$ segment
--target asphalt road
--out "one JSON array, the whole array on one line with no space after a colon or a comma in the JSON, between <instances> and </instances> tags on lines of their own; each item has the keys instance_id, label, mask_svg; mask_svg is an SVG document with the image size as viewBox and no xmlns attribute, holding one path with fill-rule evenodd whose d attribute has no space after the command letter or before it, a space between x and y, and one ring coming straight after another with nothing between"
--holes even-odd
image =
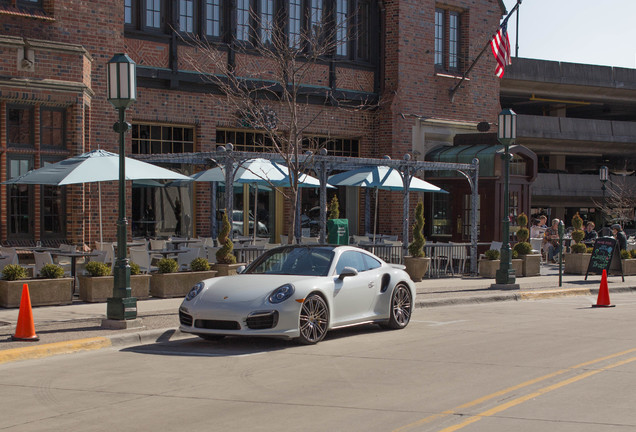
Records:
<instances>
[{"instance_id":1,"label":"asphalt road","mask_svg":"<svg viewBox=\"0 0 636 432\"><path fill-rule=\"evenodd\" d=\"M372 325L334 331L317 346L300 346L280 340L228 338L217 343L192 338L0 364L0 430L13 431L110 431L129 429L144 431L388 431L617 431L636 430L636 335L635 331L636 299L632 294L616 294L612 298L615 308L591 309L596 297L582 296L533 301L461 305L416 310L407 330L386 332Z\"/></svg>"}]
</instances>

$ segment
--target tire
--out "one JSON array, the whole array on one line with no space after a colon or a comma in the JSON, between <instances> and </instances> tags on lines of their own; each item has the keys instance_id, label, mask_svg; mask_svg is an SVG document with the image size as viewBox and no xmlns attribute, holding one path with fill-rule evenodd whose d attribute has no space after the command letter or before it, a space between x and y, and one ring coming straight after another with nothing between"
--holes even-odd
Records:
<instances>
[{"instance_id":1,"label":"tire","mask_svg":"<svg viewBox=\"0 0 636 432\"><path fill-rule=\"evenodd\" d=\"M390 329L401 329L406 327L410 320L413 306L412 301L412 297L410 289L405 284L399 284L394 288L391 298L389 316L389 320L383 327Z\"/></svg>"},{"instance_id":2,"label":"tire","mask_svg":"<svg viewBox=\"0 0 636 432\"><path fill-rule=\"evenodd\" d=\"M199 337L207 341L218 341L223 339L224 337L225 339L225 335L209 334L198 334Z\"/></svg>"},{"instance_id":3,"label":"tire","mask_svg":"<svg viewBox=\"0 0 636 432\"><path fill-rule=\"evenodd\" d=\"M329 309L323 298L317 294L311 294L306 298L301 307L299 319L299 327L300 335L296 340L301 344L307 345L319 343L326 335L329 324Z\"/></svg>"}]
</instances>

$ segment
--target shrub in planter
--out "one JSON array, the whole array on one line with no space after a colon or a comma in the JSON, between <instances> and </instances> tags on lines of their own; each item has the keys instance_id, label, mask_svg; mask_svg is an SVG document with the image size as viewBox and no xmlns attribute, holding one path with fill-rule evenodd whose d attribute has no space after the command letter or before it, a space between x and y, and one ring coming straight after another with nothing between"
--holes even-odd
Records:
<instances>
[{"instance_id":1,"label":"shrub in planter","mask_svg":"<svg viewBox=\"0 0 636 432\"><path fill-rule=\"evenodd\" d=\"M64 276L64 271L62 267L58 265L52 264L45 264L40 271L40 278L52 279L63 278Z\"/></svg>"},{"instance_id":2,"label":"shrub in planter","mask_svg":"<svg viewBox=\"0 0 636 432\"><path fill-rule=\"evenodd\" d=\"M91 277L95 277L108 276L111 274L111 267L105 263L95 261L91 261L85 264L85 269Z\"/></svg>"},{"instance_id":3,"label":"shrub in planter","mask_svg":"<svg viewBox=\"0 0 636 432\"><path fill-rule=\"evenodd\" d=\"M587 247L585 253L587 253L591 254L593 251L593 247Z\"/></svg>"},{"instance_id":4,"label":"shrub in planter","mask_svg":"<svg viewBox=\"0 0 636 432\"><path fill-rule=\"evenodd\" d=\"M413 241L408 247L409 252L412 257L424 257L425 255L423 248L426 241L423 235L424 223L425 220L423 215L424 211L424 206L422 201L419 201L416 207L415 212L415 223L413 226Z\"/></svg>"},{"instance_id":5,"label":"shrub in planter","mask_svg":"<svg viewBox=\"0 0 636 432\"><path fill-rule=\"evenodd\" d=\"M621 257L621 259L630 259L630 252L626 250L622 250L620 251Z\"/></svg>"},{"instance_id":6,"label":"shrub in planter","mask_svg":"<svg viewBox=\"0 0 636 432\"><path fill-rule=\"evenodd\" d=\"M520 228L518 230L516 234L517 238L519 241L513 248L513 258L515 258L514 253L515 252L517 253L517 257L523 255L527 255L532 252L532 248L531 244L527 242L529 235L529 231L527 228L528 218L523 212L517 216L517 223Z\"/></svg>"},{"instance_id":7,"label":"shrub in planter","mask_svg":"<svg viewBox=\"0 0 636 432\"><path fill-rule=\"evenodd\" d=\"M526 242L519 242L514 246L513 251L513 258L515 257L514 254L516 252L517 256L521 256L531 254L532 250L532 247L530 243Z\"/></svg>"},{"instance_id":8,"label":"shrub in planter","mask_svg":"<svg viewBox=\"0 0 636 432\"><path fill-rule=\"evenodd\" d=\"M177 261L173 259L166 258L160 259L157 264L157 267L159 271L159 273L173 273L177 272L179 267Z\"/></svg>"},{"instance_id":9,"label":"shrub in planter","mask_svg":"<svg viewBox=\"0 0 636 432\"><path fill-rule=\"evenodd\" d=\"M223 246L216 252L217 263L222 264L236 264L236 257L232 253L233 248L233 244L229 236L231 227L226 211L223 216L222 228L219 234L218 239L218 243Z\"/></svg>"},{"instance_id":10,"label":"shrub in planter","mask_svg":"<svg viewBox=\"0 0 636 432\"><path fill-rule=\"evenodd\" d=\"M587 247L584 243L574 243L576 244L572 244L570 248L571 252L572 253L579 254L586 253L588 248Z\"/></svg>"},{"instance_id":11,"label":"shrub in planter","mask_svg":"<svg viewBox=\"0 0 636 432\"><path fill-rule=\"evenodd\" d=\"M333 196L333 197L329 204L328 209L329 213L328 215L328 219L339 219L339 200L338 202L337 196Z\"/></svg>"},{"instance_id":12,"label":"shrub in planter","mask_svg":"<svg viewBox=\"0 0 636 432\"><path fill-rule=\"evenodd\" d=\"M491 260L498 260L500 257L500 251L492 249L485 251L485 255L486 259Z\"/></svg>"},{"instance_id":13,"label":"shrub in planter","mask_svg":"<svg viewBox=\"0 0 636 432\"><path fill-rule=\"evenodd\" d=\"M140 275L141 273L141 269L139 265L133 262L129 262L130 272L131 276L136 275Z\"/></svg>"},{"instance_id":14,"label":"shrub in planter","mask_svg":"<svg viewBox=\"0 0 636 432\"><path fill-rule=\"evenodd\" d=\"M577 242L570 247L572 253L584 253L586 250L586 246L581 243L585 237L585 233L582 229L583 221L578 212L577 212L572 219L572 224L575 230L571 233L572 241ZM581 244L581 246L577 245Z\"/></svg>"},{"instance_id":15,"label":"shrub in planter","mask_svg":"<svg viewBox=\"0 0 636 432\"><path fill-rule=\"evenodd\" d=\"M631 260L632 259L636 259L636 249L633 249L629 251L630 255Z\"/></svg>"},{"instance_id":16,"label":"shrub in planter","mask_svg":"<svg viewBox=\"0 0 636 432\"><path fill-rule=\"evenodd\" d=\"M2 272L2 279L9 281L14 281L22 279L26 279L28 277L26 269L18 264L10 264L5 266Z\"/></svg>"},{"instance_id":17,"label":"shrub in planter","mask_svg":"<svg viewBox=\"0 0 636 432\"><path fill-rule=\"evenodd\" d=\"M190 267L191 271L195 272L202 271L209 271L211 267L210 266L209 262L204 258L196 258L191 262Z\"/></svg>"}]
</instances>

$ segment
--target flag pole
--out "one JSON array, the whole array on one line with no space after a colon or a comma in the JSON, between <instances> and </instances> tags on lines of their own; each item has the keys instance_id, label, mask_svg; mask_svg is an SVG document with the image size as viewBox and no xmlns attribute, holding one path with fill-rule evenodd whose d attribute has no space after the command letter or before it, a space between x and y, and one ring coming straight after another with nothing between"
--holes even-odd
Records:
<instances>
[{"instance_id":1,"label":"flag pole","mask_svg":"<svg viewBox=\"0 0 636 432\"><path fill-rule=\"evenodd\" d=\"M467 77L470 72L486 50L490 46L490 42L494 36L491 36L488 40L484 47L462 76L459 82L453 87L449 91L450 102L453 102L455 94L458 90ZM503 22L505 23L509 18L519 7L523 0L517 0L516 4L506 17Z\"/></svg>"}]
</instances>

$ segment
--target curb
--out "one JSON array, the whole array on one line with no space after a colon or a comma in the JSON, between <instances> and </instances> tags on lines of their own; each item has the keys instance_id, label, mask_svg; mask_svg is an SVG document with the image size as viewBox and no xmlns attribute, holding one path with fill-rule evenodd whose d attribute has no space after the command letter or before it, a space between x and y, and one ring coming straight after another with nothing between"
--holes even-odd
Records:
<instances>
[{"instance_id":1,"label":"curb","mask_svg":"<svg viewBox=\"0 0 636 432\"><path fill-rule=\"evenodd\" d=\"M166 342L191 337L191 335L182 332L178 329L170 328L148 330L134 333L121 334L110 336L71 340L27 347L14 348L0 351L0 364L24 360L44 358L58 355L97 350L112 347L122 347L127 346Z\"/></svg>"}]
</instances>

